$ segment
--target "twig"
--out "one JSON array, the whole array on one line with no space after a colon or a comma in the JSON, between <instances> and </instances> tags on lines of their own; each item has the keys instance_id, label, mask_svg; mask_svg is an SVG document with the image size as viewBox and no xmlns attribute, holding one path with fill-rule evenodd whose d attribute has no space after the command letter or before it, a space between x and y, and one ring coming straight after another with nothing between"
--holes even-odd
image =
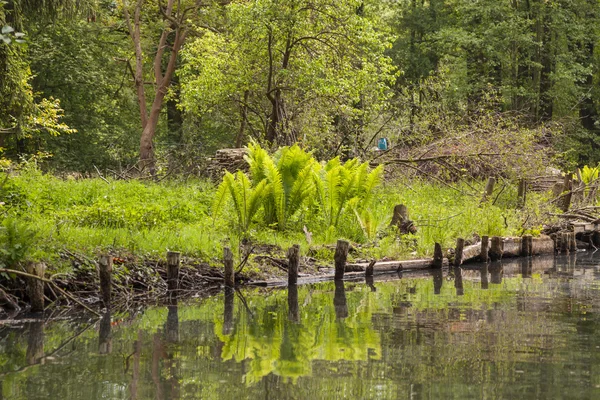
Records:
<instances>
[{"instance_id":1,"label":"twig","mask_svg":"<svg viewBox=\"0 0 600 400\"><path fill-rule=\"evenodd\" d=\"M95 169L99 177L108 184L110 184L110 183L106 178L102 176L101 172L99 170L96 165L93 165L93 166Z\"/></svg>"}]
</instances>

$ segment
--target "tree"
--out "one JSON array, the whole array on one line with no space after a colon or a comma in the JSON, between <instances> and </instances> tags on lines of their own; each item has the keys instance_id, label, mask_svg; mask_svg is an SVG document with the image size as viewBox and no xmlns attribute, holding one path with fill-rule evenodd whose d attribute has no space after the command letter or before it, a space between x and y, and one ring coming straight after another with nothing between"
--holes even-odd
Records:
<instances>
[{"instance_id":1,"label":"tree","mask_svg":"<svg viewBox=\"0 0 600 400\"><path fill-rule=\"evenodd\" d=\"M183 57L185 63L182 73L182 103L187 111L214 118L216 113L225 113L232 126L236 120L239 127L237 145L241 144L241 138L247 130L255 139L277 145L299 142L323 143L324 135L340 135L339 141L332 137L333 149L337 148L345 138L341 127L343 119L360 123L359 136L368 122L368 117L382 108L394 70L389 59L383 53L389 42L384 31L377 29L373 3L353 0L315 2L307 0L258 0L254 1L235 1L226 7L227 26L219 33L210 32L187 45Z\"/></svg>"}]
</instances>

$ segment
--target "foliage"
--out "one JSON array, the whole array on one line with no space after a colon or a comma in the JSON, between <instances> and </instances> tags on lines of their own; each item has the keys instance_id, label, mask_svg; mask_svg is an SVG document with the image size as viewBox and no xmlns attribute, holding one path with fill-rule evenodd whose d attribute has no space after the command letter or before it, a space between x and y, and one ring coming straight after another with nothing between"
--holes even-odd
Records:
<instances>
[{"instance_id":1,"label":"foliage","mask_svg":"<svg viewBox=\"0 0 600 400\"><path fill-rule=\"evenodd\" d=\"M3 219L0 229L0 266L6 268L15 268L22 262L27 260L33 254L36 242L36 233L21 221L13 217L8 217Z\"/></svg>"}]
</instances>

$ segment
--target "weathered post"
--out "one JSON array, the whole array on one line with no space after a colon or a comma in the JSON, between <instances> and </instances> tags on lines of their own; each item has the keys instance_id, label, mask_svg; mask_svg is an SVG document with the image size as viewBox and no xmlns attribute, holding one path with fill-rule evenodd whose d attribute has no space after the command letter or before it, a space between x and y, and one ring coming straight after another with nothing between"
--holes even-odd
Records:
<instances>
[{"instance_id":1,"label":"weathered post","mask_svg":"<svg viewBox=\"0 0 600 400\"><path fill-rule=\"evenodd\" d=\"M112 256L108 255L102 255L99 259L99 273L100 285L101 293L104 305L107 310L110 309L111 300L112 278L112 274L113 260Z\"/></svg>"},{"instance_id":2,"label":"weathered post","mask_svg":"<svg viewBox=\"0 0 600 400\"><path fill-rule=\"evenodd\" d=\"M417 229L411 220L409 219L408 210L406 206L402 204L394 206L393 215L390 225L398 228L401 234L416 233Z\"/></svg>"},{"instance_id":3,"label":"weathered post","mask_svg":"<svg viewBox=\"0 0 600 400\"><path fill-rule=\"evenodd\" d=\"M374 268L376 261L374 258L373 261L372 259L367 267L366 266L365 275L367 277L371 277L373 276Z\"/></svg>"},{"instance_id":4,"label":"weathered post","mask_svg":"<svg viewBox=\"0 0 600 400\"><path fill-rule=\"evenodd\" d=\"M288 251L287 255L288 259L288 285L294 285L297 283L299 263L300 251L298 244L294 244Z\"/></svg>"},{"instance_id":5,"label":"weathered post","mask_svg":"<svg viewBox=\"0 0 600 400\"><path fill-rule=\"evenodd\" d=\"M480 261L487 263L489 256L489 236L482 236L480 255Z\"/></svg>"},{"instance_id":6,"label":"weathered post","mask_svg":"<svg viewBox=\"0 0 600 400\"><path fill-rule=\"evenodd\" d=\"M349 242L340 239L338 240L334 257L335 267L335 280L342 280L344 276L346 262L349 249Z\"/></svg>"},{"instance_id":7,"label":"weathered post","mask_svg":"<svg viewBox=\"0 0 600 400\"><path fill-rule=\"evenodd\" d=\"M171 292L178 290L178 281L180 258L180 253L176 252L169 251L167 254L167 281L168 291Z\"/></svg>"},{"instance_id":8,"label":"weathered post","mask_svg":"<svg viewBox=\"0 0 600 400\"><path fill-rule=\"evenodd\" d=\"M521 256L528 257L532 255L533 243L533 239L532 235L523 235L521 239Z\"/></svg>"},{"instance_id":9,"label":"weathered post","mask_svg":"<svg viewBox=\"0 0 600 400\"><path fill-rule=\"evenodd\" d=\"M497 261L501 259L503 254L503 241L501 237L495 236L493 236L491 242L491 247L489 252L489 256L492 262Z\"/></svg>"},{"instance_id":10,"label":"weathered post","mask_svg":"<svg viewBox=\"0 0 600 400\"><path fill-rule=\"evenodd\" d=\"M564 232L560 234L560 247L561 253L566 254L568 254L570 245L569 240L569 234L565 232Z\"/></svg>"},{"instance_id":11,"label":"weathered post","mask_svg":"<svg viewBox=\"0 0 600 400\"><path fill-rule=\"evenodd\" d=\"M527 187L527 180L522 178L519 180L518 189L518 205L519 209L524 207L526 203Z\"/></svg>"},{"instance_id":12,"label":"weathered post","mask_svg":"<svg viewBox=\"0 0 600 400\"><path fill-rule=\"evenodd\" d=\"M464 245L465 241L463 238L458 238L456 242L456 245L454 257L454 265L455 267L459 267L462 263Z\"/></svg>"},{"instance_id":13,"label":"weathered post","mask_svg":"<svg viewBox=\"0 0 600 400\"><path fill-rule=\"evenodd\" d=\"M492 196L495 183L496 183L496 179L494 177L490 177L487 182L486 185L485 189L484 194L481 200L482 203L488 200Z\"/></svg>"},{"instance_id":14,"label":"weathered post","mask_svg":"<svg viewBox=\"0 0 600 400\"><path fill-rule=\"evenodd\" d=\"M434 247L433 268L437 269L441 269L443 266L443 253L442 249L441 244L437 243L435 243Z\"/></svg>"},{"instance_id":15,"label":"weathered post","mask_svg":"<svg viewBox=\"0 0 600 400\"><path fill-rule=\"evenodd\" d=\"M563 212L567 212L569 210L571 202L572 194L572 178L573 174L571 173L567 173L564 178L563 187L563 200L561 204L562 208L561 206Z\"/></svg>"},{"instance_id":16,"label":"weathered post","mask_svg":"<svg viewBox=\"0 0 600 400\"><path fill-rule=\"evenodd\" d=\"M569 235L569 250L574 253L577 252L577 243L576 236L575 232L570 232Z\"/></svg>"},{"instance_id":17,"label":"weathered post","mask_svg":"<svg viewBox=\"0 0 600 400\"><path fill-rule=\"evenodd\" d=\"M229 287L235 287L235 275L233 263L233 253L229 247L224 247L224 254L223 258L224 268L224 277L225 285Z\"/></svg>"},{"instance_id":18,"label":"weathered post","mask_svg":"<svg viewBox=\"0 0 600 400\"><path fill-rule=\"evenodd\" d=\"M31 309L32 312L44 312L44 282L40 280L33 278L27 278L27 289L29 297L30 297ZM28 274L36 276L43 279L46 267L44 263L33 262L29 262L26 267Z\"/></svg>"},{"instance_id":19,"label":"weathered post","mask_svg":"<svg viewBox=\"0 0 600 400\"><path fill-rule=\"evenodd\" d=\"M592 241L594 245L596 248L600 248L600 231L596 231L593 233L592 240Z\"/></svg>"}]
</instances>

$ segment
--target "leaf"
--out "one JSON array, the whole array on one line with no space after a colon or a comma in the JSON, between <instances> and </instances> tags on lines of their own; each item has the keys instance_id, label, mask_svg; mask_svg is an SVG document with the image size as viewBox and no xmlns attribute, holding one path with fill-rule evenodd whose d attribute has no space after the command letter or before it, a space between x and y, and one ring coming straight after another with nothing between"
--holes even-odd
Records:
<instances>
[{"instance_id":1,"label":"leaf","mask_svg":"<svg viewBox=\"0 0 600 400\"><path fill-rule=\"evenodd\" d=\"M6 44L10 44L11 43L11 39L10 38L6 36L2 36L1 38Z\"/></svg>"},{"instance_id":2,"label":"leaf","mask_svg":"<svg viewBox=\"0 0 600 400\"><path fill-rule=\"evenodd\" d=\"M2 34L6 34L14 32L14 28L8 25L6 25L2 27L1 32Z\"/></svg>"},{"instance_id":3,"label":"leaf","mask_svg":"<svg viewBox=\"0 0 600 400\"><path fill-rule=\"evenodd\" d=\"M14 34L16 38L21 38L25 36L26 34L22 32L17 32Z\"/></svg>"}]
</instances>

